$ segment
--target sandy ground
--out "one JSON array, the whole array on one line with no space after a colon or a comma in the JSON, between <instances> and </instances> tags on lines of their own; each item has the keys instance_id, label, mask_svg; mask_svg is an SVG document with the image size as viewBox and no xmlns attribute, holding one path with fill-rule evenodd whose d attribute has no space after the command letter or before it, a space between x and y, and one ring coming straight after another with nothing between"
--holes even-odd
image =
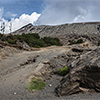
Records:
<instances>
[{"instance_id":1,"label":"sandy ground","mask_svg":"<svg viewBox=\"0 0 100 100\"><path fill-rule=\"evenodd\" d=\"M8 57L0 62L0 100L100 100L100 94L83 94L70 96L56 97L54 92L54 88L59 84L59 81L62 77L54 75L50 80L46 80L46 84L47 84L44 90L32 93L29 92L27 88L28 87L29 77L32 76L35 71L37 65L43 61L50 59L57 56L57 55L61 54L70 50L70 48L64 47L50 47L46 48L43 48L39 51L29 51L31 52L24 51L23 53L15 54L9 57ZM37 62L33 62L34 58L38 59L35 61ZM52 86L47 86L50 84L52 84Z\"/></svg>"}]
</instances>

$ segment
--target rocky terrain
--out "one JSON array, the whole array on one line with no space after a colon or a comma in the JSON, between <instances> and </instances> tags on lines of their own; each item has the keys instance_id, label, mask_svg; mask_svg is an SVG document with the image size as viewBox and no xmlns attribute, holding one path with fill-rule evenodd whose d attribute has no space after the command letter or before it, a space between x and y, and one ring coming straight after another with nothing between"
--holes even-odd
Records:
<instances>
[{"instance_id":1,"label":"rocky terrain","mask_svg":"<svg viewBox=\"0 0 100 100\"><path fill-rule=\"evenodd\" d=\"M89 100L93 99L97 100L100 99L100 94L88 94L87 96L87 93L99 93L99 88L100 90L99 83L99 77L100 79L99 70L99 65L100 67L99 59L100 47L96 46L92 46L84 47L79 44L75 45L65 46L53 46L39 49L38 51L26 51L20 50L22 51L17 53L17 52L12 55L9 55L0 61L0 99L11 100L26 100L30 99L37 100L43 99L41 100L67 100L65 99L72 100L84 100L82 99ZM29 84L30 79L35 76L36 77L40 77L46 82L46 86L43 90L39 91L29 92L27 88ZM59 76L57 72L62 68L66 66L70 67L70 73L64 77L63 76ZM71 96L68 95L76 94L79 93L84 93L84 96L83 94ZM19 51L18 48L17 51Z\"/></svg>"},{"instance_id":2,"label":"rocky terrain","mask_svg":"<svg viewBox=\"0 0 100 100\"><path fill-rule=\"evenodd\" d=\"M88 45L93 45L91 46L96 45L98 45L98 43L100 40L100 35L98 34L88 34L84 35L86 34L81 35L77 34L66 34L64 35L58 35L57 38L59 38L61 43L64 45L68 45L70 43L69 40L72 41L77 41L78 39L82 39L86 42L87 42Z\"/></svg>"},{"instance_id":3,"label":"rocky terrain","mask_svg":"<svg viewBox=\"0 0 100 100\"><path fill-rule=\"evenodd\" d=\"M41 37L48 36L55 36L67 34L78 34L82 35L91 34L100 34L99 31L100 33L100 22L89 22L87 23L80 23L66 24L54 26L48 26L44 25L38 26L34 26L31 24L29 24L23 27L18 30L17 30L11 34L15 34L30 33L38 33Z\"/></svg>"},{"instance_id":4,"label":"rocky terrain","mask_svg":"<svg viewBox=\"0 0 100 100\"><path fill-rule=\"evenodd\" d=\"M39 48L31 48L24 42L22 42L18 41L17 45L12 45L5 42L0 42L0 100L54 100L99 100L100 98L100 47L98 44L100 41L100 35L99 31L100 27L100 23L98 22L95 22L91 23L79 23L69 24L54 26L34 26L31 24L29 24L14 32L11 34L33 33L37 33L42 37L47 36L58 37L63 45L64 46L54 46ZM45 88L43 90L35 91L31 91L31 93L28 89L29 83L33 77L36 77L44 79L43 80L46 84ZM65 75L66 76L61 76L59 73L60 70L66 66L67 66L70 72ZM81 39L83 41L81 42L76 42Z\"/></svg>"},{"instance_id":5,"label":"rocky terrain","mask_svg":"<svg viewBox=\"0 0 100 100\"><path fill-rule=\"evenodd\" d=\"M59 95L68 95L80 93L88 93L88 92L92 93L96 92L100 92L100 55L99 57L100 53L100 48L96 48L98 49L91 50L84 54L84 53L78 57L76 55L76 59L70 63L69 67L71 68L71 72L61 80L60 84L55 90L55 92Z\"/></svg>"}]
</instances>

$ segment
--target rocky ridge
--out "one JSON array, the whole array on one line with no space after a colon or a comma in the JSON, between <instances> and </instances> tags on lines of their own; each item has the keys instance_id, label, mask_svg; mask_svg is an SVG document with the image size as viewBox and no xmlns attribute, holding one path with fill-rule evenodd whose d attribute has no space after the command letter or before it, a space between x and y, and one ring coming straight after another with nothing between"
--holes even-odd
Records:
<instances>
[{"instance_id":1,"label":"rocky ridge","mask_svg":"<svg viewBox=\"0 0 100 100\"><path fill-rule=\"evenodd\" d=\"M12 32L12 34L16 34L29 33L38 33L41 37L48 36L55 36L67 34L82 34L80 35L85 34L100 34L99 31L100 33L100 22L89 22L87 23L80 23L66 24L53 26L45 25L38 26L34 26L31 24L29 24L19 29L14 32Z\"/></svg>"}]
</instances>

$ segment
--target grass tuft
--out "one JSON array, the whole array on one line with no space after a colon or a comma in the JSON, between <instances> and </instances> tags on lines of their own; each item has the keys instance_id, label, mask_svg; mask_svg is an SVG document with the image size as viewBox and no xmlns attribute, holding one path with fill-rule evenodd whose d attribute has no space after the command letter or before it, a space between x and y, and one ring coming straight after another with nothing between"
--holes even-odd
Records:
<instances>
[{"instance_id":1,"label":"grass tuft","mask_svg":"<svg viewBox=\"0 0 100 100\"><path fill-rule=\"evenodd\" d=\"M70 70L69 69L67 66L59 70L59 75L64 76L68 74Z\"/></svg>"},{"instance_id":2,"label":"grass tuft","mask_svg":"<svg viewBox=\"0 0 100 100\"><path fill-rule=\"evenodd\" d=\"M46 84L42 79L38 78L32 78L31 82L29 84L28 89L29 91L40 90L45 89L43 88L47 85Z\"/></svg>"}]
</instances>

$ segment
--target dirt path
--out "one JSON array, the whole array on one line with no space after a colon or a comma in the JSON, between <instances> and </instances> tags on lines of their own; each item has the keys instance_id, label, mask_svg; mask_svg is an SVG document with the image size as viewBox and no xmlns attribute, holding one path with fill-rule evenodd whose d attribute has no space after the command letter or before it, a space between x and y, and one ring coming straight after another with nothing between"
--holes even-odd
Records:
<instances>
[{"instance_id":1,"label":"dirt path","mask_svg":"<svg viewBox=\"0 0 100 100\"><path fill-rule=\"evenodd\" d=\"M30 93L27 88L28 86L29 76L33 75L34 72L37 65L42 62L46 60L51 59L56 56L69 51L71 49L67 47L49 47L47 48L43 48L39 51L34 51L28 52L26 51L22 53L16 54L12 56L8 57L2 61L0 63L0 100L67 100L65 99L72 100L98 100L98 98L100 99L100 96L97 94L96 93L97 97L99 97L97 98L93 95L94 96L88 95L82 95L76 96L76 95L69 97L71 96L65 97L59 97L59 98L55 96L54 92L54 88L56 87L59 82L59 80L57 80L62 78L55 75L50 79L52 80L47 80L46 82L47 84L44 90L42 91L37 92L33 93ZM48 84L52 84L52 87L49 87ZM35 59L36 61L33 60Z\"/></svg>"},{"instance_id":2,"label":"dirt path","mask_svg":"<svg viewBox=\"0 0 100 100\"><path fill-rule=\"evenodd\" d=\"M12 100L15 100L15 98L13 99L13 97L16 97L16 100L17 100L17 98L24 98L24 95L25 97L29 97L29 98L31 97L30 95L31 95L29 92L26 88L28 84L27 83L28 83L28 78L29 78L29 76L32 75L36 67L40 62L53 58L54 57L67 51L66 50L70 50L67 48L66 47L51 47L51 48L49 47L49 48L44 48L39 51L31 51L31 52L27 52L26 50L25 52L13 55L15 55L11 56L11 57L7 57L7 58L0 62L0 98L2 98L2 100L4 99L7 99L8 98ZM34 62L34 59L37 59L36 62ZM14 92L16 95L14 95Z\"/></svg>"}]
</instances>

